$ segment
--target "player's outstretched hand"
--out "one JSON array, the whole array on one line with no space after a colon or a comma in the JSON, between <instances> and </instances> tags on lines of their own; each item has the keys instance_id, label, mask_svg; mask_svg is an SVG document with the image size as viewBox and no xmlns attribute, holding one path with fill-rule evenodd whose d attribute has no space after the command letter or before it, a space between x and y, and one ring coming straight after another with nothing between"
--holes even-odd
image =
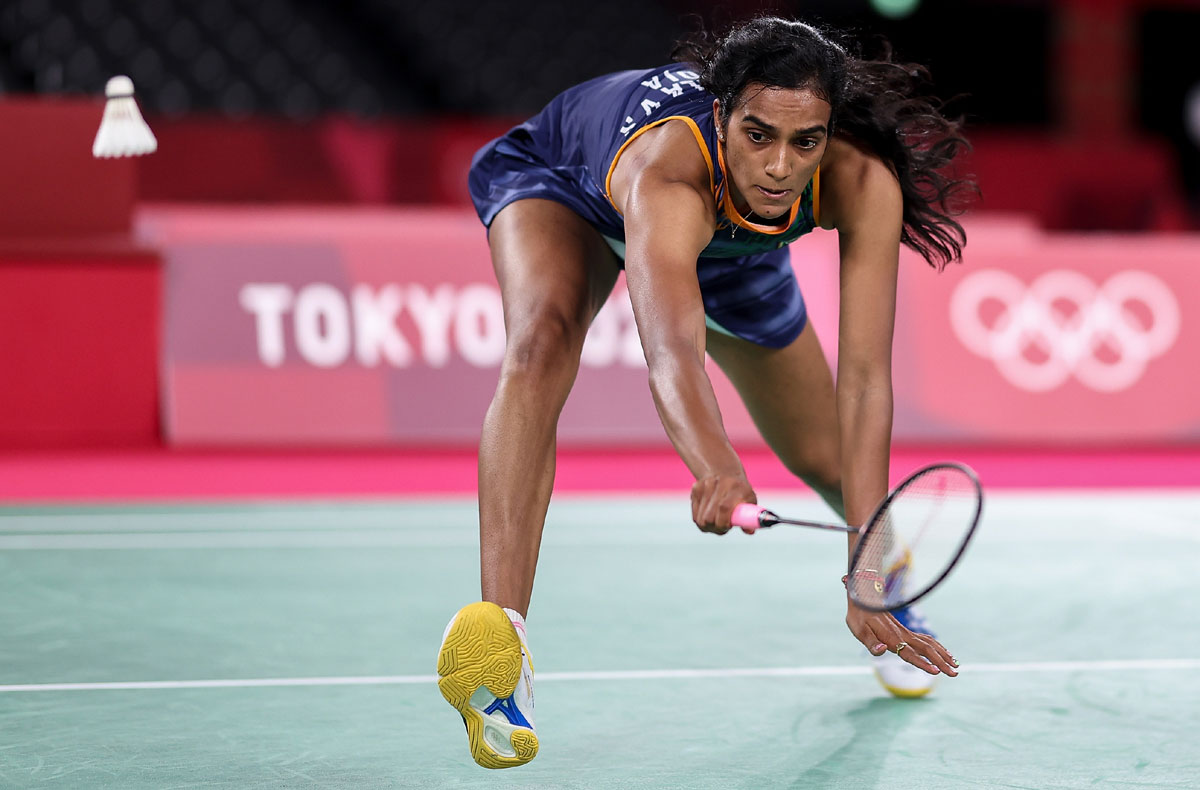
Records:
<instances>
[{"instance_id":1,"label":"player's outstretched hand","mask_svg":"<svg viewBox=\"0 0 1200 790\"><path fill-rule=\"evenodd\" d=\"M914 666L932 675L943 674L953 678L958 675L957 661L939 642L930 636L913 632L901 625L890 613L868 611L848 602L846 624L857 639L876 657L888 651L895 652L899 649L898 655Z\"/></svg>"},{"instance_id":2,"label":"player's outstretched hand","mask_svg":"<svg viewBox=\"0 0 1200 790\"><path fill-rule=\"evenodd\" d=\"M741 475L710 475L697 480L692 489L691 496L693 520L700 530L723 535L730 530L732 525L731 520L733 509L738 505L744 503L757 504L757 498L747 479Z\"/></svg>"}]
</instances>

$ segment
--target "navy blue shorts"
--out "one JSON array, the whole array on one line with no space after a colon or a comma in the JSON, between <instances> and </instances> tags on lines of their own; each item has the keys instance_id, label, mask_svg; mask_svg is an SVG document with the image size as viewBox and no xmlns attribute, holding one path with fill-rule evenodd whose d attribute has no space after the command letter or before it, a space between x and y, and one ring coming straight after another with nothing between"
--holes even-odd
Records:
<instances>
[{"instance_id":1,"label":"navy blue shorts","mask_svg":"<svg viewBox=\"0 0 1200 790\"><path fill-rule=\"evenodd\" d=\"M767 252L734 258L698 258L697 273L708 325L715 330L769 348L784 348L793 342L804 329L807 319L806 308L791 264L788 246ZM502 208L519 199L533 198L552 200L568 207L599 230L623 262L624 257L623 230L610 227L594 207L595 196L589 195L590 176L573 168L554 168L545 163L519 133L519 127L481 149L474 158L468 179L469 191L480 219L488 227Z\"/></svg>"}]
</instances>

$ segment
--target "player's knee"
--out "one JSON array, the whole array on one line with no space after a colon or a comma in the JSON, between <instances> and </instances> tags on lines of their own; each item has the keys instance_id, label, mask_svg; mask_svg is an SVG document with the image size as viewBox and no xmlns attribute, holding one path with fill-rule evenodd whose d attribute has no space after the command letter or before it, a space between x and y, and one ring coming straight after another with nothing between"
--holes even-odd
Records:
<instances>
[{"instance_id":1,"label":"player's knee","mask_svg":"<svg viewBox=\"0 0 1200 790\"><path fill-rule=\"evenodd\" d=\"M507 339L504 363L504 375L530 375L540 379L569 372L572 378L579 359L586 330L575 320L555 309L544 309L519 321L512 322Z\"/></svg>"},{"instance_id":2,"label":"player's knee","mask_svg":"<svg viewBox=\"0 0 1200 790\"><path fill-rule=\"evenodd\" d=\"M827 498L834 495L840 497L842 480L839 460L836 453L813 453L799 455L785 460L785 465L790 472L801 479L819 494Z\"/></svg>"}]
</instances>

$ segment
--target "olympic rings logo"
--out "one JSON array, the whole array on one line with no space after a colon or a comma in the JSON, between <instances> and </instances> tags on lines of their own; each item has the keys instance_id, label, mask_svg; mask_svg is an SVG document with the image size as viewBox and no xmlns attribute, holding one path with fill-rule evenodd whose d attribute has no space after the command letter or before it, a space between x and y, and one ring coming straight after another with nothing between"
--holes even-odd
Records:
<instances>
[{"instance_id":1,"label":"olympic rings logo","mask_svg":"<svg viewBox=\"0 0 1200 790\"><path fill-rule=\"evenodd\" d=\"M1012 274L998 269L983 269L966 276L952 294L949 307L952 327L959 340L974 354L992 360L1003 377L1017 387L1030 392L1045 392L1058 388L1072 376L1099 393L1126 390L1141 378L1150 360L1167 352L1178 338L1181 320L1179 305L1172 291L1158 278L1144 271L1127 270L1117 273L1099 286L1082 273L1064 270L1047 271L1028 286Z\"/></svg>"}]
</instances>

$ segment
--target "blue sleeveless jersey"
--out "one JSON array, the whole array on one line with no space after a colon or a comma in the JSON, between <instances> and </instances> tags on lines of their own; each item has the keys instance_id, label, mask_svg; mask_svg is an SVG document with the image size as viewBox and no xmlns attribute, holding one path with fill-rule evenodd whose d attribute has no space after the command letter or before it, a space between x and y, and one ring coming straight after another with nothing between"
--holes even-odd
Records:
<instances>
[{"instance_id":1,"label":"blue sleeveless jersey","mask_svg":"<svg viewBox=\"0 0 1200 790\"><path fill-rule=\"evenodd\" d=\"M717 228L696 264L707 316L728 333L769 347L783 347L803 330L806 314L785 245L815 228L819 206L819 171L792 207L786 224L771 226L751 222L737 211L729 194L723 153L718 143L712 108L714 96L698 85L698 74L681 63L648 70L617 72L577 85L556 96L539 114L483 147L474 157L468 179L469 191L482 222L489 226L498 212L511 202L525 198L544 198L565 204L612 241L624 242L624 220L610 199L610 177L626 147L644 131L673 120L688 125L709 167L710 184L717 208Z\"/></svg>"}]
</instances>

